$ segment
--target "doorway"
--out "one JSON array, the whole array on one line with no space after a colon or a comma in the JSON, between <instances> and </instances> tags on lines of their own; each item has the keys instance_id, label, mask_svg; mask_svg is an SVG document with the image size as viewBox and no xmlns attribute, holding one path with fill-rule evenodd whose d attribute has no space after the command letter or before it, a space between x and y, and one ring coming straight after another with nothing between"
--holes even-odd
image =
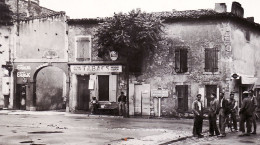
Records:
<instances>
[{"instance_id":1,"label":"doorway","mask_svg":"<svg viewBox=\"0 0 260 145\"><path fill-rule=\"evenodd\" d=\"M16 96L16 108L20 110L26 110L26 85L22 84L17 84L16 89L17 89Z\"/></svg>"},{"instance_id":2,"label":"doorway","mask_svg":"<svg viewBox=\"0 0 260 145\"><path fill-rule=\"evenodd\" d=\"M77 110L82 110L89 111L90 94L89 85L89 77L90 79L89 75L85 75L83 76L77 76L78 82L78 92L77 103L78 101L77 106Z\"/></svg>"},{"instance_id":3,"label":"doorway","mask_svg":"<svg viewBox=\"0 0 260 145\"><path fill-rule=\"evenodd\" d=\"M98 76L98 80L99 96L99 101L109 101L109 75L100 75Z\"/></svg>"}]
</instances>

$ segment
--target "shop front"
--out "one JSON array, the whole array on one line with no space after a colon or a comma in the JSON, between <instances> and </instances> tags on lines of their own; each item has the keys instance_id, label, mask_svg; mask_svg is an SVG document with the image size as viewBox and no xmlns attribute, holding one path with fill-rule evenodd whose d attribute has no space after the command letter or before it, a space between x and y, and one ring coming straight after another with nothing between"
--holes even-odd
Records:
<instances>
[{"instance_id":1,"label":"shop front","mask_svg":"<svg viewBox=\"0 0 260 145\"><path fill-rule=\"evenodd\" d=\"M112 109L116 109L118 105L117 104L117 98L121 91L126 92L126 77L124 71L124 66L121 64L71 64L70 69L71 85L69 103L69 107L71 112L82 110L80 111L85 111L90 112L91 106L91 101L94 96L98 101L99 105L98 107L99 111L103 110L107 108L107 110Z\"/></svg>"}]
</instances>

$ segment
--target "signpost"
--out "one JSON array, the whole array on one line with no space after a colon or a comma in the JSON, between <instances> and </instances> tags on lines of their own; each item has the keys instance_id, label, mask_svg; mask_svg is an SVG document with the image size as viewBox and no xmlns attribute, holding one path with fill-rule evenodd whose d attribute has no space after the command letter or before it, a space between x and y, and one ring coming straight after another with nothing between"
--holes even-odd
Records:
<instances>
[{"instance_id":1,"label":"signpost","mask_svg":"<svg viewBox=\"0 0 260 145\"><path fill-rule=\"evenodd\" d=\"M153 97L157 97L159 100L158 104L159 102L159 118L161 115L161 98L164 97L168 97L168 90L158 89L153 89L155 90L151 90L151 96Z\"/></svg>"}]
</instances>

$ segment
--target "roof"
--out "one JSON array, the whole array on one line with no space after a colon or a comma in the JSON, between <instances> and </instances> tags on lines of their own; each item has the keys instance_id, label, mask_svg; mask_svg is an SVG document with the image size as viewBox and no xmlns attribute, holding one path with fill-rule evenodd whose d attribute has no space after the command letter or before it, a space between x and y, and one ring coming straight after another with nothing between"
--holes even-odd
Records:
<instances>
[{"instance_id":1,"label":"roof","mask_svg":"<svg viewBox=\"0 0 260 145\"><path fill-rule=\"evenodd\" d=\"M202 9L198 10L188 10L182 11L162 12L156 12L150 13L162 19L163 23L170 23L179 21L190 20L201 20L206 19L204 20L211 19L225 19L234 20L239 22L244 23L247 25L252 26L260 30L260 24L256 23L245 18L240 17L230 12L219 13L211 9ZM108 18L93 18L89 19L86 18L82 19L68 19L68 24L97 24L104 21L104 20Z\"/></svg>"}]
</instances>

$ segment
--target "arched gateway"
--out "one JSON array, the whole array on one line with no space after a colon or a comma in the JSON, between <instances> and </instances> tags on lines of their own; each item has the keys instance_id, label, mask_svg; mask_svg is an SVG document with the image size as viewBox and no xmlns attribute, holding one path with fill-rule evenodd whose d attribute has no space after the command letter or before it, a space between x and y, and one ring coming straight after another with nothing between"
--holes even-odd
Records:
<instances>
[{"instance_id":1,"label":"arched gateway","mask_svg":"<svg viewBox=\"0 0 260 145\"><path fill-rule=\"evenodd\" d=\"M16 70L16 89L15 93L16 93L14 101L15 107L16 109L27 110L56 110L61 109L66 107L67 105L65 104L69 94L69 82L68 67L67 63L52 63L37 63L17 64L16 68L21 68ZM27 68L27 70L20 69L22 68Z\"/></svg>"}]
</instances>

